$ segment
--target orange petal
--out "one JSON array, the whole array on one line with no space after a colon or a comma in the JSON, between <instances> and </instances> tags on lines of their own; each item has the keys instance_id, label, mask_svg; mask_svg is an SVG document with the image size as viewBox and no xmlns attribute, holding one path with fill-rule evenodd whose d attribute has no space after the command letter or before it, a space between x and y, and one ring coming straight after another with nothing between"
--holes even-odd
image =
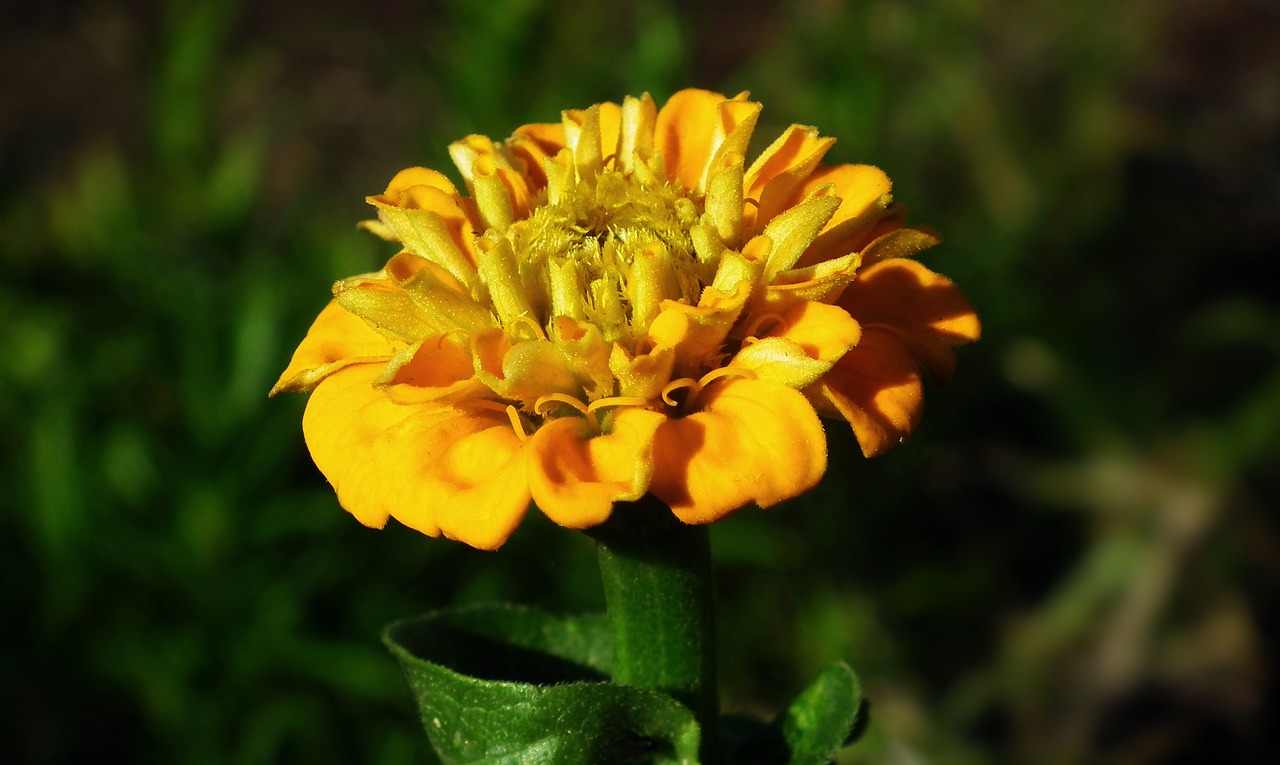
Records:
<instances>
[{"instance_id":1,"label":"orange petal","mask_svg":"<svg viewBox=\"0 0 1280 765\"><path fill-rule=\"evenodd\" d=\"M716 152L728 137L737 136L731 143L743 145L737 151L743 151L759 110L759 106L736 106L745 101L747 94L743 93L730 99L721 94L699 89L685 89L674 94L657 114L654 149L662 154L667 177L678 181L689 190L702 190L707 170Z\"/></svg>"},{"instance_id":2,"label":"orange petal","mask_svg":"<svg viewBox=\"0 0 1280 765\"><path fill-rule=\"evenodd\" d=\"M837 303L864 325L883 325L898 333L904 343L936 378L947 379L954 370L952 347L978 340L981 332L980 322L972 306L954 283L914 260L903 258L890 258L875 263L859 271L854 281L845 290Z\"/></svg>"},{"instance_id":3,"label":"orange petal","mask_svg":"<svg viewBox=\"0 0 1280 765\"><path fill-rule=\"evenodd\" d=\"M792 125L761 154L747 171L745 179L746 197L757 201L757 205L747 207L744 211L749 236L761 231L770 220L788 207L801 183L810 175L833 144L835 139L821 137L815 128Z\"/></svg>"},{"instance_id":4,"label":"orange petal","mask_svg":"<svg viewBox=\"0 0 1280 765\"><path fill-rule=\"evenodd\" d=\"M895 334L883 328L864 326L861 342L838 361L834 367L809 391L830 405L851 424L864 456L877 456L905 439L917 426L923 405L922 386L915 359Z\"/></svg>"},{"instance_id":5,"label":"orange petal","mask_svg":"<svg viewBox=\"0 0 1280 765\"><path fill-rule=\"evenodd\" d=\"M310 391L327 376L347 365L389 360L405 346L394 344L370 327L362 320L341 307L336 301L331 301L319 314L270 393Z\"/></svg>"},{"instance_id":6,"label":"orange petal","mask_svg":"<svg viewBox=\"0 0 1280 765\"><path fill-rule=\"evenodd\" d=\"M367 526L381 528L392 514L410 526L432 536L439 534L430 509L432 501L421 475L424 467L441 456L439 440L423 437L441 422L459 415L455 409L436 407L395 405L373 383L382 366L378 364L358 364L335 372L320 383L310 397L303 418L304 437L316 466L333 486L341 506Z\"/></svg>"},{"instance_id":7,"label":"orange petal","mask_svg":"<svg viewBox=\"0 0 1280 765\"><path fill-rule=\"evenodd\" d=\"M656 412L628 407L613 414L610 433L594 435L585 418L564 417L545 423L530 440L529 485L535 504L556 523L571 528L585 528L599 524L608 518L616 501L635 501L646 493L653 470L652 444L655 431L667 418Z\"/></svg>"},{"instance_id":8,"label":"orange petal","mask_svg":"<svg viewBox=\"0 0 1280 765\"><path fill-rule=\"evenodd\" d=\"M598 105L599 109L599 124L602 159L607 160L616 154L618 150L622 118L621 108L618 104L611 102L605 102Z\"/></svg>"},{"instance_id":9,"label":"orange petal","mask_svg":"<svg viewBox=\"0 0 1280 765\"><path fill-rule=\"evenodd\" d=\"M392 179L380 199L388 204L400 206L406 206L410 195L406 193L415 187L428 187L437 189L451 195L456 195L456 188L446 176L438 171L423 167L412 167L399 171Z\"/></svg>"},{"instance_id":10,"label":"orange petal","mask_svg":"<svg viewBox=\"0 0 1280 765\"><path fill-rule=\"evenodd\" d=\"M536 123L522 126L505 143L506 151L516 162L529 182L529 190L531 194L546 187L547 181L544 165L546 159L556 155L566 144L563 125L559 123Z\"/></svg>"},{"instance_id":11,"label":"orange petal","mask_svg":"<svg viewBox=\"0 0 1280 765\"><path fill-rule=\"evenodd\" d=\"M504 543L526 514L530 501L525 443L515 434L506 418L491 412L477 412L466 417L445 421L432 433L425 435L448 445L443 457L428 463L422 483L422 491L430 495L439 529L446 536L482 550L495 550Z\"/></svg>"},{"instance_id":12,"label":"orange petal","mask_svg":"<svg viewBox=\"0 0 1280 765\"><path fill-rule=\"evenodd\" d=\"M780 309L780 313L767 313L753 319L746 329L760 338L747 341L729 364L733 367L751 370L758 378L772 380L797 389L802 389L814 383L828 371L834 363L859 341L862 329L843 309L830 305L805 301L796 301L789 306Z\"/></svg>"},{"instance_id":13,"label":"orange petal","mask_svg":"<svg viewBox=\"0 0 1280 765\"><path fill-rule=\"evenodd\" d=\"M454 289L460 292L465 292L466 288L458 280L448 281L453 278L441 267L422 257L413 254L407 251L402 251L387 261L382 271L369 275L370 280L382 281L386 283L401 287L419 271L423 269L431 269L439 279L448 283Z\"/></svg>"},{"instance_id":14,"label":"orange petal","mask_svg":"<svg viewBox=\"0 0 1280 765\"><path fill-rule=\"evenodd\" d=\"M407 350L387 367L376 383L393 402L400 404L434 403L441 404L473 398L484 398L489 390L476 376L469 348L460 346L450 335L438 335L424 339L411 352Z\"/></svg>"},{"instance_id":15,"label":"orange petal","mask_svg":"<svg viewBox=\"0 0 1280 765\"><path fill-rule=\"evenodd\" d=\"M679 181L688 189L696 189L712 153L712 145L717 123L717 106L727 99L721 94L699 89L685 89L674 94L659 111L656 119L655 150L662 154L668 178Z\"/></svg>"},{"instance_id":16,"label":"orange petal","mask_svg":"<svg viewBox=\"0 0 1280 765\"><path fill-rule=\"evenodd\" d=\"M762 335L762 337L782 337L798 343L808 356L816 360L833 362L858 343L861 335L861 326L841 307L807 301L797 301L779 315L780 321Z\"/></svg>"},{"instance_id":17,"label":"orange petal","mask_svg":"<svg viewBox=\"0 0 1280 765\"><path fill-rule=\"evenodd\" d=\"M837 166L821 166L805 179L797 192L792 204L798 204L821 187L830 184L834 186L834 194L841 199L841 204L797 265L803 267L859 251L866 245L868 232L889 212L891 201L891 180L878 168L867 165L841 165Z\"/></svg>"},{"instance_id":18,"label":"orange petal","mask_svg":"<svg viewBox=\"0 0 1280 765\"><path fill-rule=\"evenodd\" d=\"M763 380L736 379L713 383L699 395L701 410L682 418L668 420L659 427L654 440L655 471L649 491L669 505L684 523L709 523L752 501L764 508L803 493L818 482L826 467L826 442L820 419L803 395L789 387Z\"/></svg>"}]
</instances>

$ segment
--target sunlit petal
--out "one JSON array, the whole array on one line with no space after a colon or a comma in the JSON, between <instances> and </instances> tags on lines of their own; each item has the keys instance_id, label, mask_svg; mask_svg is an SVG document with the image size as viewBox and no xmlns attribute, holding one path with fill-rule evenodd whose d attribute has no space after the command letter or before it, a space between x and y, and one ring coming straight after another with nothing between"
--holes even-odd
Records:
<instances>
[{"instance_id":1,"label":"sunlit petal","mask_svg":"<svg viewBox=\"0 0 1280 765\"><path fill-rule=\"evenodd\" d=\"M587 421L580 417L564 417L547 423L530 440L529 482L534 502L552 520L566 527L585 528L599 524L609 517L614 501L637 501L647 490L653 470L652 449L654 433L666 419L662 414L641 409L626 409L616 413L611 422L611 432L597 435Z\"/></svg>"},{"instance_id":2,"label":"sunlit petal","mask_svg":"<svg viewBox=\"0 0 1280 765\"><path fill-rule=\"evenodd\" d=\"M700 410L683 418L669 420L659 427L654 440L655 470L651 486L652 493L669 505L684 523L709 523L752 501L764 508L799 494L815 485L826 469L826 436L814 410L801 393L780 384L761 380L732 380L715 384L699 398Z\"/></svg>"}]
</instances>

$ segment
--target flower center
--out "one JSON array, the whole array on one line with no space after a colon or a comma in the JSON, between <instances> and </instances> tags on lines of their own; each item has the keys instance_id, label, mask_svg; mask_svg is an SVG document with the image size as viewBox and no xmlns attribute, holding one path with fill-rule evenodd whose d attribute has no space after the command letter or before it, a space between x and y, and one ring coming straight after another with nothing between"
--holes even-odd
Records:
<instances>
[{"instance_id":1,"label":"flower center","mask_svg":"<svg viewBox=\"0 0 1280 765\"><path fill-rule=\"evenodd\" d=\"M700 205L673 186L638 178L634 174L605 169L596 174L576 177L562 187L549 192L548 202L534 209L529 217L512 225L506 233L515 253L518 269L543 326L559 315L587 321L599 327L606 341L634 340L644 335L664 299L696 303L703 286L690 232L701 214Z\"/></svg>"}]
</instances>

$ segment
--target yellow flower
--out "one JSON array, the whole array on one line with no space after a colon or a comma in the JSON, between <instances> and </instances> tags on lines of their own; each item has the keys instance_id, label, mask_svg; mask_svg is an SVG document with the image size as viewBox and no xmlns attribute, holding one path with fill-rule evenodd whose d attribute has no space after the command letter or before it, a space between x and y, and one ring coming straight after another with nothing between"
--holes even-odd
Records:
<instances>
[{"instance_id":1,"label":"yellow flower","mask_svg":"<svg viewBox=\"0 0 1280 765\"><path fill-rule=\"evenodd\" d=\"M834 141L807 127L791 126L748 166L745 155L761 106L746 99L691 89L676 93L660 110L648 95L563 113L562 123L525 125L502 144L472 135L449 147L468 193L434 170L413 167L397 174L383 194L369 198L379 217L361 225L402 247L381 271L341 280L272 392L311 391L303 423L308 448L345 508L367 526L382 527L390 516L428 535L444 535L486 550L502 545L532 502L561 526L584 529L607 520L614 504L653 493L687 523L709 523L750 502L766 507L810 489L826 470L826 440L819 414L848 420L866 456L878 455L910 434L922 406L920 362L937 378L953 372L952 347L978 339L979 321L956 285L911 258L937 241L933 234L904 226L885 174L871 166L821 163Z\"/></svg>"}]
</instances>

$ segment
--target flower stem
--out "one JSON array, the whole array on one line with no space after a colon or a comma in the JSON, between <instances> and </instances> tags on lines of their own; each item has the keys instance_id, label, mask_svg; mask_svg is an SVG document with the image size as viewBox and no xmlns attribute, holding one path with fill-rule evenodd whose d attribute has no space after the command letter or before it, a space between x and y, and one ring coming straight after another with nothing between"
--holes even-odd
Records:
<instances>
[{"instance_id":1,"label":"flower stem","mask_svg":"<svg viewBox=\"0 0 1280 765\"><path fill-rule=\"evenodd\" d=\"M660 500L648 495L635 503L618 503L610 520L592 532L598 543L600 568L612 636L614 681L620 684L655 689L675 697L693 711L701 729L700 759L703 765L716 765L718 744L718 716L714 616L714 587L707 527L682 524Z\"/></svg>"}]
</instances>

